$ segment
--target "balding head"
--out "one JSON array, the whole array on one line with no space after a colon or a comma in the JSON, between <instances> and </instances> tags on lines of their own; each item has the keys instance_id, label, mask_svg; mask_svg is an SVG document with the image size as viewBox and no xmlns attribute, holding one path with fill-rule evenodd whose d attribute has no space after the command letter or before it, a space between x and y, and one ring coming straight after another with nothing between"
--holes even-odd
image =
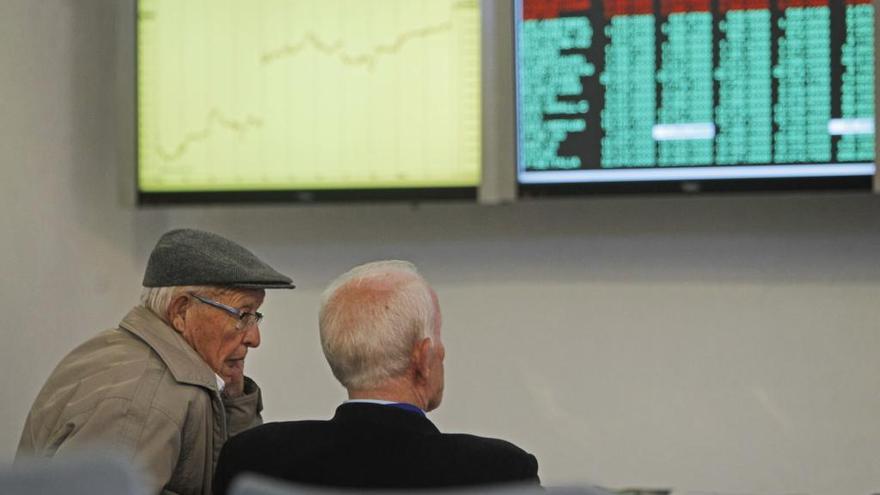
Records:
<instances>
[{"instance_id":1,"label":"balding head","mask_svg":"<svg viewBox=\"0 0 880 495\"><path fill-rule=\"evenodd\" d=\"M361 390L379 387L389 380L403 376L412 364L413 349L425 339L440 342L440 316L436 295L412 264L404 261L379 261L356 267L333 281L323 294L319 319L320 333L323 350L335 377L349 390Z\"/></svg>"}]
</instances>

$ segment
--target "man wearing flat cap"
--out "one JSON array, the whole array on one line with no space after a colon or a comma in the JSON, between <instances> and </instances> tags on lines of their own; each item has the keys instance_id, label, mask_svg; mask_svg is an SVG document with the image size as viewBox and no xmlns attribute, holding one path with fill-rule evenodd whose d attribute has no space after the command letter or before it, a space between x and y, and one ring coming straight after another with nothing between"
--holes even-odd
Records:
<instances>
[{"instance_id":1,"label":"man wearing flat cap","mask_svg":"<svg viewBox=\"0 0 880 495\"><path fill-rule=\"evenodd\" d=\"M108 449L130 458L147 476L154 494L209 494L219 452L227 438L261 422L262 403L259 387L244 374L244 362L249 349L260 345L259 312L267 288L294 288L289 277L282 275L241 246L216 234L190 229L179 229L163 234L150 256L144 278L141 302L124 317L118 327L98 334L69 353L51 374L29 412L16 457L56 457L82 450Z\"/></svg>"}]
</instances>

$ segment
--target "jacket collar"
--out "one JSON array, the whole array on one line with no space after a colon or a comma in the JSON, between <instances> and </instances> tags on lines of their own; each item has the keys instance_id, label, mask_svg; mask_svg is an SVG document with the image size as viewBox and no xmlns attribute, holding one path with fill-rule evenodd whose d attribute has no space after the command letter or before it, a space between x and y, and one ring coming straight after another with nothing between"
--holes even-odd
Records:
<instances>
[{"instance_id":1,"label":"jacket collar","mask_svg":"<svg viewBox=\"0 0 880 495\"><path fill-rule=\"evenodd\" d=\"M354 402L352 403L344 403L336 409L336 413L332 421L346 423L370 423L392 429L404 430L424 434L440 434L439 429L424 415L391 406L371 403Z\"/></svg>"},{"instance_id":2,"label":"jacket collar","mask_svg":"<svg viewBox=\"0 0 880 495\"><path fill-rule=\"evenodd\" d=\"M215 374L199 355L183 338L179 333L169 326L150 310L141 306L136 306L121 320L120 327L130 332L138 337L154 350L167 367L174 378L179 382L200 386L217 391L218 386Z\"/></svg>"}]
</instances>

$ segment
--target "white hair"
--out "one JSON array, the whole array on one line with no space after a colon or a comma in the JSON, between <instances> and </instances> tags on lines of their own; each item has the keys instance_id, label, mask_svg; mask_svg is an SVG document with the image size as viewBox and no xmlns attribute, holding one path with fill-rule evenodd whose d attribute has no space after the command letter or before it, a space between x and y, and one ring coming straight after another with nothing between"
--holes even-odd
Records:
<instances>
[{"instance_id":1,"label":"white hair","mask_svg":"<svg viewBox=\"0 0 880 495\"><path fill-rule=\"evenodd\" d=\"M326 358L335 377L348 389L366 389L378 386L388 379L400 376L409 367L413 346L423 339L439 339L438 310L433 292L411 262L393 260L368 263L355 267L332 282L322 294L319 321L321 343Z\"/></svg>"},{"instance_id":2,"label":"white hair","mask_svg":"<svg viewBox=\"0 0 880 495\"><path fill-rule=\"evenodd\" d=\"M145 287L142 292L140 298L141 305L151 311L164 321L170 324L167 320L167 312L172 301L179 295L192 292L206 295L213 298L229 289L221 287L209 286L168 286L166 287Z\"/></svg>"}]
</instances>

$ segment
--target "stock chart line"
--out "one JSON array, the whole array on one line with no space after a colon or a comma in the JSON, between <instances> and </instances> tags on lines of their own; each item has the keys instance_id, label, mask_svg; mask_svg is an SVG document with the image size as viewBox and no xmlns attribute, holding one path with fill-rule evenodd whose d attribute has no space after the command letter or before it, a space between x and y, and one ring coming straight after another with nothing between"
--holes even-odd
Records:
<instances>
[{"instance_id":1,"label":"stock chart line","mask_svg":"<svg viewBox=\"0 0 880 495\"><path fill-rule=\"evenodd\" d=\"M372 70L380 56L391 55L398 52L409 42L434 35L451 31L453 27L452 21L448 20L441 23L400 33L391 43L377 45L367 52L359 54L348 53L343 51L344 45L340 40L333 43L327 43L311 32L306 34L301 41L264 52L260 57L260 62L265 65L287 58L296 56L306 48L312 48L328 56L335 56L342 64L350 66L366 66L367 70Z\"/></svg>"},{"instance_id":2,"label":"stock chart line","mask_svg":"<svg viewBox=\"0 0 880 495\"><path fill-rule=\"evenodd\" d=\"M217 127L222 127L238 134L243 134L252 129L262 127L263 120L254 116L248 116L241 120L236 120L228 118L218 109L214 108L208 113L205 126L202 129L188 132L180 142L169 151L165 149L159 144L156 145L157 154L166 162L174 161L182 157L192 145L210 138Z\"/></svg>"},{"instance_id":3,"label":"stock chart line","mask_svg":"<svg viewBox=\"0 0 880 495\"><path fill-rule=\"evenodd\" d=\"M443 23L403 32L390 43L377 45L366 53L355 55L341 51L345 45L340 41L329 45L313 33L307 33L300 42L263 53L260 58L261 64L266 65L282 59L295 56L304 49L311 47L327 55L336 56L344 66L364 66L371 71L378 58L398 52L409 42L452 30L453 24L450 19ZM193 144L210 138L216 125L240 133L264 125L261 118L250 116L240 122L225 117L218 108L214 108L208 114L205 127L199 130L188 132L180 142L169 151L157 144L157 154L166 162L174 161L182 157Z\"/></svg>"}]
</instances>

